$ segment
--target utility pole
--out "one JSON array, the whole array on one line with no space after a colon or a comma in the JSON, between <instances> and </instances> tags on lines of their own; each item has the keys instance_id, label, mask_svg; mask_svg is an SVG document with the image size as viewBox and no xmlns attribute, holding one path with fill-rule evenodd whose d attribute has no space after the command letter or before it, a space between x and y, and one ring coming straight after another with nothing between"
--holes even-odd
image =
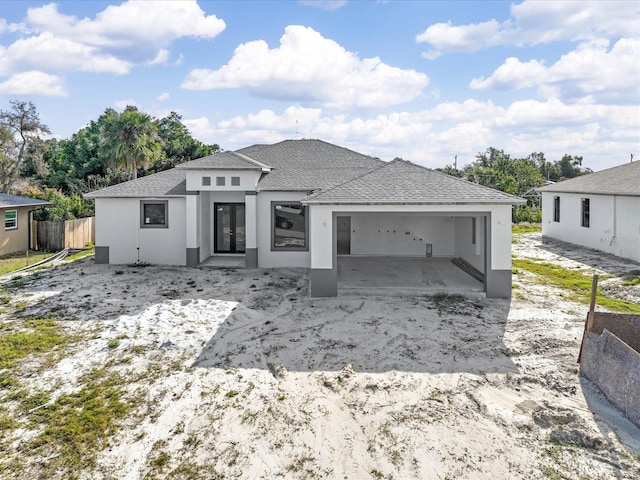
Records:
<instances>
[{"instance_id":1,"label":"utility pole","mask_svg":"<svg viewBox=\"0 0 640 480\"><path fill-rule=\"evenodd\" d=\"M454 158L454 168L457 172L457 155L455 155Z\"/></svg>"},{"instance_id":2,"label":"utility pole","mask_svg":"<svg viewBox=\"0 0 640 480\"><path fill-rule=\"evenodd\" d=\"M634 162L633 161L634 156L632 152L630 155L630 162Z\"/></svg>"}]
</instances>

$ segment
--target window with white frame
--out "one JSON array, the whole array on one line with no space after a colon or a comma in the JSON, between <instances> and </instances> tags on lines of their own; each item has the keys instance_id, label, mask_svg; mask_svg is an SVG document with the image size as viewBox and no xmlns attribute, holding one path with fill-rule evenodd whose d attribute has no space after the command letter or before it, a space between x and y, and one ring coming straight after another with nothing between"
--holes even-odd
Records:
<instances>
[{"instance_id":1,"label":"window with white frame","mask_svg":"<svg viewBox=\"0 0 640 480\"><path fill-rule=\"evenodd\" d=\"M154 200L144 200L140 202L141 218L141 228L168 228L168 201Z\"/></svg>"},{"instance_id":2,"label":"window with white frame","mask_svg":"<svg viewBox=\"0 0 640 480\"><path fill-rule=\"evenodd\" d=\"M234 186L240 186L240 177L238 176L232 176L231 179L231 185Z\"/></svg>"},{"instance_id":3,"label":"window with white frame","mask_svg":"<svg viewBox=\"0 0 640 480\"><path fill-rule=\"evenodd\" d=\"M211 177L209 176L203 176L202 179L202 185L205 186L211 186Z\"/></svg>"},{"instance_id":4,"label":"window with white frame","mask_svg":"<svg viewBox=\"0 0 640 480\"><path fill-rule=\"evenodd\" d=\"M225 177L223 176L220 176L216 177L216 186L225 186Z\"/></svg>"},{"instance_id":5,"label":"window with white frame","mask_svg":"<svg viewBox=\"0 0 640 480\"><path fill-rule=\"evenodd\" d=\"M272 250L304 251L308 251L308 224L307 207L302 205L298 202L272 202Z\"/></svg>"},{"instance_id":6,"label":"window with white frame","mask_svg":"<svg viewBox=\"0 0 640 480\"><path fill-rule=\"evenodd\" d=\"M4 214L4 218L5 230L17 229L18 227L18 223L17 210L5 210Z\"/></svg>"}]
</instances>

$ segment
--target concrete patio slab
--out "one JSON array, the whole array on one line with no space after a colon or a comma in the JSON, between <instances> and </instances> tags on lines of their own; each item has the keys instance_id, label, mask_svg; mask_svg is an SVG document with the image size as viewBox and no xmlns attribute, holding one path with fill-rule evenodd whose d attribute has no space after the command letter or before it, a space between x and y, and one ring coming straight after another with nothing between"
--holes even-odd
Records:
<instances>
[{"instance_id":1,"label":"concrete patio slab","mask_svg":"<svg viewBox=\"0 0 640 480\"><path fill-rule=\"evenodd\" d=\"M484 285L459 268L451 262L451 258L446 257L396 257L374 256L338 256L338 295L414 295L443 293L452 294L465 294L484 295Z\"/></svg>"}]
</instances>

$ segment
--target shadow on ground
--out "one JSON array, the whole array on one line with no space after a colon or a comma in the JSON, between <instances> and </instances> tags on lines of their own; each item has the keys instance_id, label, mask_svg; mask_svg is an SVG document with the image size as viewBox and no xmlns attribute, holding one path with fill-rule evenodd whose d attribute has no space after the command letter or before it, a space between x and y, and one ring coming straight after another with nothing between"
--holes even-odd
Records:
<instances>
[{"instance_id":1,"label":"shadow on ground","mask_svg":"<svg viewBox=\"0 0 640 480\"><path fill-rule=\"evenodd\" d=\"M289 371L337 371L350 364L359 372L383 372L392 371L441 373L466 372L479 374L517 372L516 367L506 352L503 339L510 304L508 300L466 298L458 295L440 297L343 297L323 299L290 298L285 307L275 315L267 314L265 310L239 305L202 350L195 363L197 367L274 369L283 367Z\"/></svg>"}]
</instances>

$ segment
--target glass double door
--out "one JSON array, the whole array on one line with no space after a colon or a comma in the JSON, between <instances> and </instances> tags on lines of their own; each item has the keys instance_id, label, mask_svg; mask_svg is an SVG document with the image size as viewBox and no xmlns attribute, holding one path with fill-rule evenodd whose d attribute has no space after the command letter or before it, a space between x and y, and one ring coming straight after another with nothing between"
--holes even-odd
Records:
<instances>
[{"instance_id":1,"label":"glass double door","mask_svg":"<svg viewBox=\"0 0 640 480\"><path fill-rule=\"evenodd\" d=\"M214 203L214 222L215 226L214 239L214 253L244 253L246 246L245 211L245 205L236 203Z\"/></svg>"}]
</instances>

